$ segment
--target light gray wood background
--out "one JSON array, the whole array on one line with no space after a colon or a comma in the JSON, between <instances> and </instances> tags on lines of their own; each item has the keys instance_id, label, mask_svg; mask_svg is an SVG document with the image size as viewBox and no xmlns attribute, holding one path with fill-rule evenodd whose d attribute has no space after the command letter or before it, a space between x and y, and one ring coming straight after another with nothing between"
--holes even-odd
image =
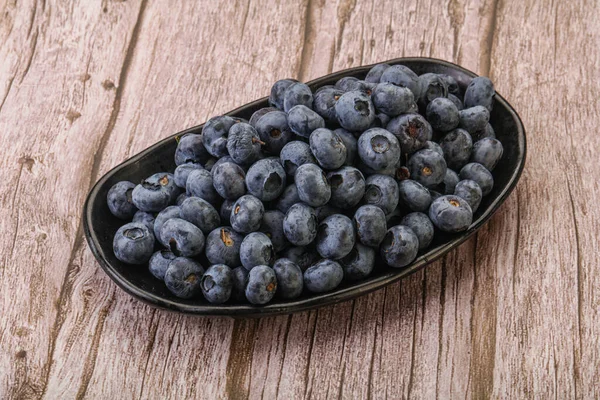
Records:
<instances>
[{"instance_id":1,"label":"light gray wood background","mask_svg":"<svg viewBox=\"0 0 600 400\"><path fill-rule=\"evenodd\" d=\"M496 0L479 1L461 0L304 0L195 1L143 0L0 0L0 317L0 398L126 398L394 398L566 398L588 399L600 397L600 307L599 190L600 3L596 1ZM514 105L526 125L529 148L526 168L516 191L474 239L414 276L356 300L297 315L251 320L188 317L156 310L127 296L102 272L83 240L81 210L88 189L111 167L166 136L267 94L273 81L287 77L308 80L334 71L402 56L430 56L445 59L492 78L498 91Z\"/></svg>"}]
</instances>

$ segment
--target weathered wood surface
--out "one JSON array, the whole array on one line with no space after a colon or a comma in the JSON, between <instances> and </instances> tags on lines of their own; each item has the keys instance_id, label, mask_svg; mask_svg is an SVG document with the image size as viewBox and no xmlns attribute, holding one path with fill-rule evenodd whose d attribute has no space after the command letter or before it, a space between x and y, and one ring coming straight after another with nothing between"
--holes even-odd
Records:
<instances>
[{"instance_id":1,"label":"weathered wood surface","mask_svg":"<svg viewBox=\"0 0 600 400\"><path fill-rule=\"evenodd\" d=\"M0 230L0 398L349 398L600 398L600 254L599 161L600 35L598 2L423 0L344 0L188 2L133 0L0 0ZM477 236L452 253L412 277L354 301L296 315L252 320L186 317L156 310L128 297L99 268L83 239L80 213L87 190L108 169L165 136L267 94L271 82L287 76L307 80L343 68L411 55L431 56L456 62L493 79L497 88L520 112L529 135L528 162L518 189Z\"/></svg>"}]
</instances>

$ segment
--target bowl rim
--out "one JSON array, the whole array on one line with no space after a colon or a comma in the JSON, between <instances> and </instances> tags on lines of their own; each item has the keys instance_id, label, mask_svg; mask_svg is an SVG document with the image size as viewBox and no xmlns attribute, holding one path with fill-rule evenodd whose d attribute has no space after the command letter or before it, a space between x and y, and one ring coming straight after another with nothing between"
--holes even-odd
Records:
<instances>
[{"instance_id":1,"label":"bowl rim","mask_svg":"<svg viewBox=\"0 0 600 400\"><path fill-rule=\"evenodd\" d=\"M517 112L500 94L496 92L495 101L504 107L516 123L518 147L522 149L522 153L517 156L516 165L506 185L489 206L487 211L481 214L477 220L473 221L469 229L450 241L441 245L433 251L419 256L407 267L400 269L390 269L374 279L354 283L337 291L311 295L310 297L258 306L247 304L214 304L206 303L188 304L156 295L131 283L106 259L98 238L93 229L92 205L98 197L99 190L117 171L137 161L173 139L186 133L199 131L204 124L193 126L161 140L112 168L97 181L88 194L83 207L83 223L86 240L93 254L106 274L122 289L135 298L153 306L177 312L198 315L210 316L253 317L289 314L334 304L366 294L386 286L420 270L470 238L484 223L488 221L515 188L524 168L527 151L527 146L524 126ZM367 65L340 70L305 83L310 86L318 85L323 82L367 70L380 63L396 64L420 62L440 65L456 70L472 77L478 77L475 73L451 62L434 58L422 57L403 57ZM223 115L234 115L263 103L269 97L263 97L233 110Z\"/></svg>"}]
</instances>

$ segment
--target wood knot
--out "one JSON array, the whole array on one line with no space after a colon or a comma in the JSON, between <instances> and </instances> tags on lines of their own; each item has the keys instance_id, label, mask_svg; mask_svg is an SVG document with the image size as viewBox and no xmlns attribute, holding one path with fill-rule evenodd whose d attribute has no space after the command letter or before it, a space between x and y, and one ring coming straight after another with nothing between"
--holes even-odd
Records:
<instances>
[{"instance_id":1,"label":"wood knot","mask_svg":"<svg viewBox=\"0 0 600 400\"><path fill-rule=\"evenodd\" d=\"M102 87L106 90L111 90L115 88L115 83L108 79L101 83Z\"/></svg>"},{"instance_id":2,"label":"wood knot","mask_svg":"<svg viewBox=\"0 0 600 400\"><path fill-rule=\"evenodd\" d=\"M66 118L72 123L81 116L81 115L82 114L77 111L73 110L69 110L66 114Z\"/></svg>"},{"instance_id":3,"label":"wood knot","mask_svg":"<svg viewBox=\"0 0 600 400\"><path fill-rule=\"evenodd\" d=\"M25 166L30 173L32 169L33 164L34 166L35 161L34 159L27 155L24 155L17 160L18 163Z\"/></svg>"},{"instance_id":4,"label":"wood knot","mask_svg":"<svg viewBox=\"0 0 600 400\"><path fill-rule=\"evenodd\" d=\"M21 359L25 358L27 356L27 352L25 350L21 350L16 353L16 358Z\"/></svg>"}]
</instances>

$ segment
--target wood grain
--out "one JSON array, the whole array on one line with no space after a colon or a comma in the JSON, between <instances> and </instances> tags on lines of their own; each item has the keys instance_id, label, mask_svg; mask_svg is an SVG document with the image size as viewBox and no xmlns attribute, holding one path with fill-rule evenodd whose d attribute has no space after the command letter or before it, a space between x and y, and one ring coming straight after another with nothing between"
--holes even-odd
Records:
<instances>
[{"instance_id":1,"label":"wood grain","mask_svg":"<svg viewBox=\"0 0 600 400\"><path fill-rule=\"evenodd\" d=\"M597 54L599 5L593 2L430 0L339 0L199 2L146 1L0 0L0 171L0 193L0 398L457 398L600 398L600 338L599 213L598 206L600 167L597 136L600 63ZM407 279L355 300L301 314L253 320L187 317L153 309L125 295L99 268L83 240L80 215L86 192L105 171L163 137L267 94L271 83L286 76L308 80L336 70L397 57L421 55L447 59L493 79L499 92L517 108L528 130L528 162L519 187L478 235L438 262Z\"/></svg>"}]
</instances>

